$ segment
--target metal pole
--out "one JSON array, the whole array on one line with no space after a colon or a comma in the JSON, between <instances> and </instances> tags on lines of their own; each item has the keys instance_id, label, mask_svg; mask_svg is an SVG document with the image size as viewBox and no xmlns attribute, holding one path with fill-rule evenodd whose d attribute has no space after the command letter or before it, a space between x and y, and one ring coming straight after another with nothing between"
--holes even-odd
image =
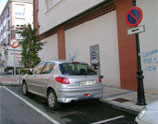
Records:
<instances>
[{"instance_id":1,"label":"metal pole","mask_svg":"<svg viewBox=\"0 0 158 124\"><path fill-rule=\"evenodd\" d=\"M16 79L16 68L15 65L16 67L15 58L15 47L14 49L14 82Z\"/></svg>"},{"instance_id":2,"label":"metal pole","mask_svg":"<svg viewBox=\"0 0 158 124\"><path fill-rule=\"evenodd\" d=\"M141 60L140 47L139 38L139 34L136 34L136 43L137 57L137 78L136 76L137 80L137 103L135 104L140 105L146 105L145 96L144 92L144 88L143 81L144 77L143 74L142 76L143 72L141 68ZM132 0L133 6L136 6L136 0Z\"/></svg>"},{"instance_id":3,"label":"metal pole","mask_svg":"<svg viewBox=\"0 0 158 124\"><path fill-rule=\"evenodd\" d=\"M19 84L21 84L20 79L20 69L18 70L19 76Z\"/></svg>"},{"instance_id":4,"label":"metal pole","mask_svg":"<svg viewBox=\"0 0 158 124\"><path fill-rule=\"evenodd\" d=\"M136 6L136 0L132 0L133 6Z\"/></svg>"}]
</instances>

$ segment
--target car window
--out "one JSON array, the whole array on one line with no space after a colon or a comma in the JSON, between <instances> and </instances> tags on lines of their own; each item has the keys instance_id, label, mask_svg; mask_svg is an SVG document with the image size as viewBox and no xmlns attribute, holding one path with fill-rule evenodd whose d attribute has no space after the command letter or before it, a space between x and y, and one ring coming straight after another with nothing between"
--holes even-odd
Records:
<instances>
[{"instance_id":1,"label":"car window","mask_svg":"<svg viewBox=\"0 0 158 124\"><path fill-rule=\"evenodd\" d=\"M59 67L62 74L75 75L96 75L97 74L88 64L80 63L62 63L64 64L60 64Z\"/></svg>"},{"instance_id":2,"label":"car window","mask_svg":"<svg viewBox=\"0 0 158 124\"><path fill-rule=\"evenodd\" d=\"M33 70L33 73L38 74L40 74L41 71L45 64L46 63L42 63L38 64Z\"/></svg>"},{"instance_id":3,"label":"car window","mask_svg":"<svg viewBox=\"0 0 158 124\"><path fill-rule=\"evenodd\" d=\"M53 69L55 65L54 63L50 63L50 62L46 64L41 73L42 74L50 74L48 73L52 72Z\"/></svg>"}]
</instances>

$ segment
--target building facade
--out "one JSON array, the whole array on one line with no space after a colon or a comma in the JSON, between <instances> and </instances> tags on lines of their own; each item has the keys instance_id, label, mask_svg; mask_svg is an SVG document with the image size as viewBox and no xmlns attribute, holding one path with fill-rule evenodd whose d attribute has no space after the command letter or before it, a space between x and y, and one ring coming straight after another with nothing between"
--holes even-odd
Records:
<instances>
[{"instance_id":1,"label":"building facade","mask_svg":"<svg viewBox=\"0 0 158 124\"><path fill-rule=\"evenodd\" d=\"M5 7L0 16L0 42L1 46L7 46L9 45L9 41L14 38L18 39L20 41L22 40L17 31L22 29L24 25L29 23L32 24L33 24L33 0L8 0L8 1Z\"/></svg>"},{"instance_id":2,"label":"building facade","mask_svg":"<svg viewBox=\"0 0 158 124\"><path fill-rule=\"evenodd\" d=\"M42 42L47 42L39 54L42 60L57 59L65 60L83 61L88 63L92 65L97 64L98 67L96 69L103 77L103 85L115 87L119 87L124 89L137 90L137 82L136 78L137 64L136 41L135 35L127 35L127 31L130 27L126 23L126 14L128 10L132 7L132 0L76 0L74 3L74 0L70 0L66 1L62 0L34 0L34 21ZM149 93L158 94L158 47L157 36L158 22L157 24L158 17L157 15L158 11L157 7L158 3L157 0L137 0L137 4L143 11L143 19L140 25L145 25L145 32L140 34L140 41L141 51L140 55L142 61L141 61L144 78L144 84L145 92Z\"/></svg>"}]
</instances>

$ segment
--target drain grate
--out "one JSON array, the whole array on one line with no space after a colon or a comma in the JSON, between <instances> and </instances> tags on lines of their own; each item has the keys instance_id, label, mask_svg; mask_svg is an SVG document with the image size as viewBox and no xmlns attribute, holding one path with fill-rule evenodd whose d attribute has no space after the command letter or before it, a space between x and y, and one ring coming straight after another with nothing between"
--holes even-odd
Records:
<instances>
[{"instance_id":1,"label":"drain grate","mask_svg":"<svg viewBox=\"0 0 158 124\"><path fill-rule=\"evenodd\" d=\"M120 102L121 103L129 101L129 100L122 98L116 98L118 99L113 99L113 101Z\"/></svg>"}]
</instances>

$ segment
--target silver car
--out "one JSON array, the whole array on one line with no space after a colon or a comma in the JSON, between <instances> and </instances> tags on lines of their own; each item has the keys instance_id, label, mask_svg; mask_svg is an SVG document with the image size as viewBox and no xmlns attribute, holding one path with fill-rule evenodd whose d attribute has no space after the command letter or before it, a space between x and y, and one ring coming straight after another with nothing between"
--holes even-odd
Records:
<instances>
[{"instance_id":1,"label":"silver car","mask_svg":"<svg viewBox=\"0 0 158 124\"><path fill-rule=\"evenodd\" d=\"M158 100L144 107L140 113L138 115L135 120L136 122L136 124L158 124Z\"/></svg>"},{"instance_id":2,"label":"silver car","mask_svg":"<svg viewBox=\"0 0 158 124\"><path fill-rule=\"evenodd\" d=\"M102 88L101 77L86 63L75 62L61 61L49 61L45 62L42 62L36 66L31 70L23 77L22 90L24 95L28 95L29 92L45 98L47 99L48 105L51 109L58 109L60 105L60 103L68 103L72 101L74 101L86 99L98 99L102 97L103 87Z\"/></svg>"}]
</instances>

